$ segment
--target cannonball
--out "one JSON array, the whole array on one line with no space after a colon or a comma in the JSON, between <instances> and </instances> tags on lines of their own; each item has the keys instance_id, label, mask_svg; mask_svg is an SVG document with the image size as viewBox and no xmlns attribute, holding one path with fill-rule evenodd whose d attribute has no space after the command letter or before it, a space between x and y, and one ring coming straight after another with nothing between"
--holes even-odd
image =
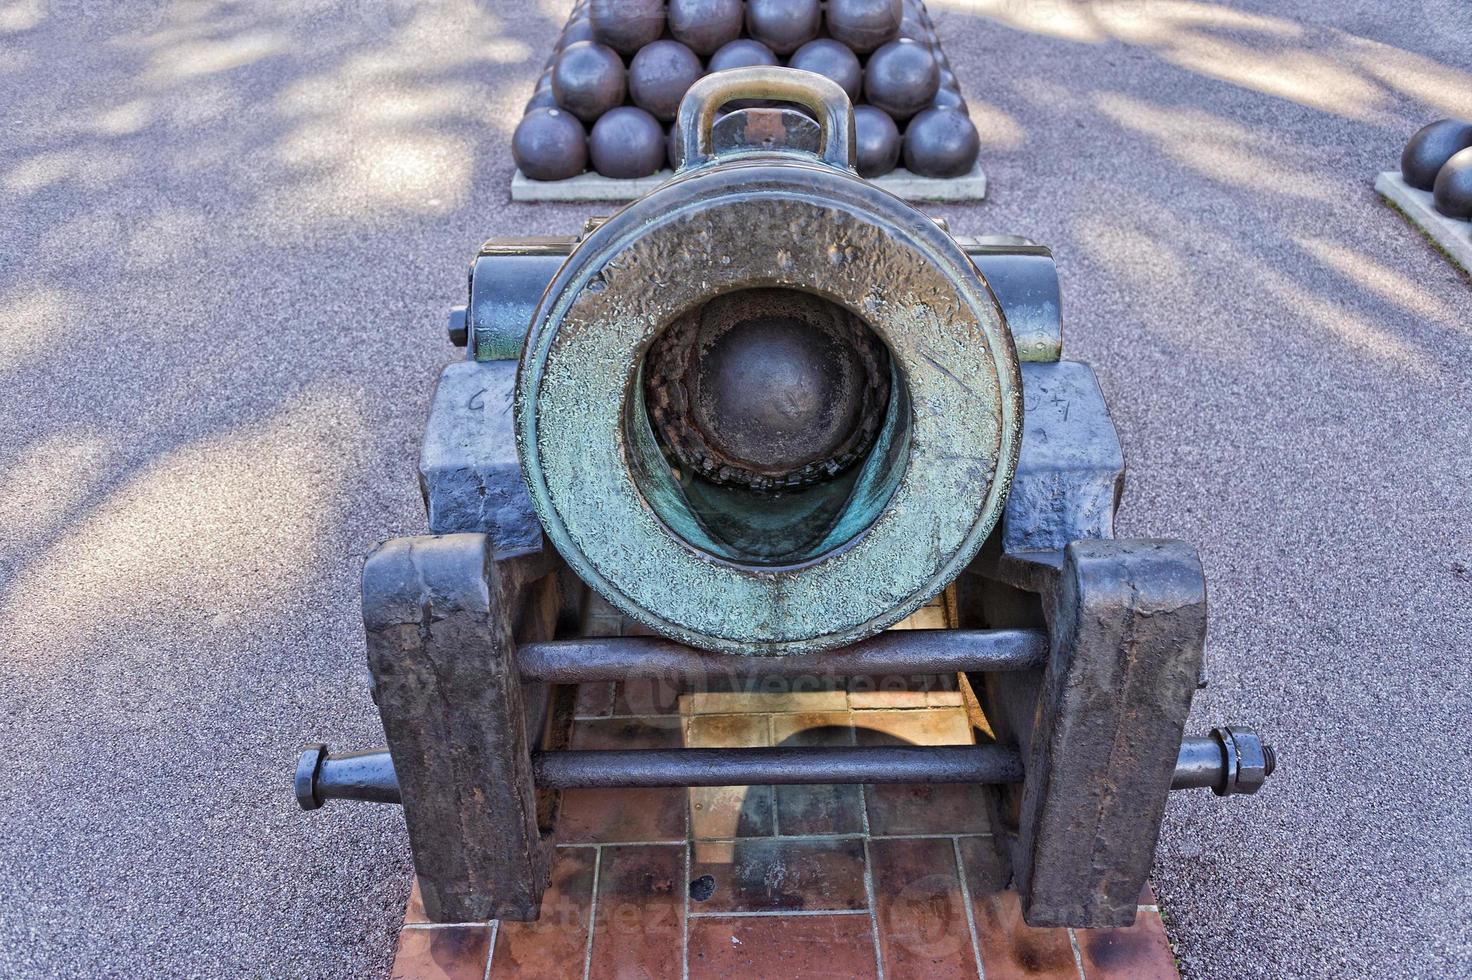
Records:
<instances>
[{"instance_id":1,"label":"cannonball","mask_svg":"<svg viewBox=\"0 0 1472 980\"><path fill-rule=\"evenodd\" d=\"M952 109L959 111L969 116L969 109L959 91L953 88L942 87L937 90L933 103L933 107Z\"/></svg>"},{"instance_id":2,"label":"cannonball","mask_svg":"<svg viewBox=\"0 0 1472 980\"><path fill-rule=\"evenodd\" d=\"M708 60L708 71L713 72L745 67L762 66L774 66L778 64L778 60L771 50L760 42L750 39L738 39L722 46Z\"/></svg>"},{"instance_id":3,"label":"cannonball","mask_svg":"<svg viewBox=\"0 0 1472 980\"><path fill-rule=\"evenodd\" d=\"M699 58L685 45L675 40L660 40L647 45L638 52L630 63L628 71L628 85L630 98L636 104L664 122L674 121L681 100L690 87L701 76L702 68Z\"/></svg>"},{"instance_id":4,"label":"cannonball","mask_svg":"<svg viewBox=\"0 0 1472 980\"><path fill-rule=\"evenodd\" d=\"M585 170L588 158L587 140L583 125L569 113L556 107L534 109L526 114L515 130L512 142L512 156L518 167L526 177L536 180L559 180L576 176Z\"/></svg>"},{"instance_id":5,"label":"cannonball","mask_svg":"<svg viewBox=\"0 0 1472 980\"><path fill-rule=\"evenodd\" d=\"M591 21L587 17L569 21L559 38L557 46L559 50L579 41L587 41L596 40Z\"/></svg>"},{"instance_id":6,"label":"cannonball","mask_svg":"<svg viewBox=\"0 0 1472 980\"><path fill-rule=\"evenodd\" d=\"M901 0L829 0L826 21L829 35L857 53L868 53L899 36L903 7Z\"/></svg>"},{"instance_id":7,"label":"cannonball","mask_svg":"<svg viewBox=\"0 0 1472 980\"><path fill-rule=\"evenodd\" d=\"M897 164L901 153L902 141L898 128L888 113L869 105L861 105L854 108L855 129L856 168L860 175L868 179L891 172Z\"/></svg>"},{"instance_id":8,"label":"cannonball","mask_svg":"<svg viewBox=\"0 0 1472 980\"><path fill-rule=\"evenodd\" d=\"M925 26L913 7L906 6L901 20L900 33L901 38L919 39L925 37Z\"/></svg>"},{"instance_id":9,"label":"cannonball","mask_svg":"<svg viewBox=\"0 0 1472 980\"><path fill-rule=\"evenodd\" d=\"M957 177L969 173L977 161L979 150L979 134L968 116L953 109L929 108L917 115L908 125L904 139L904 158L906 168L916 174L928 177Z\"/></svg>"},{"instance_id":10,"label":"cannonball","mask_svg":"<svg viewBox=\"0 0 1472 980\"><path fill-rule=\"evenodd\" d=\"M578 42L567 47L559 57L553 69L552 88L559 105L585 123L593 123L606 111L623 103L626 89L626 74L622 60L614 50L599 42Z\"/></svg>"},{"instance_id":11,"label":"cannonball","mask_svg":"<svg viewBox=\"0 0 1472 980\"><path fill-rule=\"evenodd\" d=\"M868 102L891 114L899 122L906 120L930 105L938 89L939 81L937 65L930 51L921 43L904 38L885 44L871 55L865 72L864 85Z\"/></svg>"},{"instance_id":12,"label":"cannonball","mask_svg":"<svg viewBox=\"0 0 1472 980\"><path fill-rule=\"evenodd\" d=\"M596 39L626 56L631 56L644 46L660 38L665 28L664 0L591 0L590 19Z\"/></svg>"},{"instance_id":13,"label":"cannonball","mask_svg":"<svg viewBox=\"0 0 1472 980\"><path fill-rule=\"evenodd\" d=\"M842 87L852 103L858 100L862 83L862 69L857 57L848 46L834 39L818 39L807 42L793 54L788 64L790 68L813 72L830 79Z\"/></svg>"},{"instance_id":14,"label":"cannonball","mask_svg":"<svg viewBox=\"0 0 1472 980\"><path fill-rule=\"evenodd\" d=\"M550 88L538 87L526 103L524 111L529 112L536 109L557 107L556 97Z\"/></svg>"},{"instance_id":15,"label":"cannonball","mask_svg":"<svg viewBox=\"0 0 1472 980\"><path fill-rule=\"evenodd\" d=\"M589 152L595 170L604 176L615 178L636 178L649 176L660 170L664 163L667 151L664 130L654 116L642 108L622 106L609 110L595 124L588 139Z\"/></svg>"},{"instance_id":16,"label":"cannonball","mask_svg":"<svg viewBox=\"0 0 1472 980\"><path fill-rule=\"evenodd\" d=\"M1413 135L1403 151L1401 165L1403 179L1411 186L1424 190L1432 190L1440 169L1454 154L1472 145L1472 126L1462 120L1443 119L1427 125Z\"/></svg>"},{"instance_id":17,"label":"cannonball","mask_svg":"<svg viewBox=\"0 0 1472 980\"><path fill-rule=\"evenodd\" d=\"M746 24L749 37L761 42L780 55L790 54L803 44L817 36L821 22L821 9L819 0L747 0Z\"/></svg>"},{"instance_id":18,"label":"cannonball","mask_svg":"<svg viewBox=\"0 0 1472 980\"><path fill-rule=\"evenodd\" d=\"M669 0L668 11L669 28L672 36L698 54L704 56L710 55L723 45L740 37L744 16L743 0Z\"/></svg>"},{"instance_id":19,"label":"cannonball","mask_svg":"<svg viewBox=\"0 0 1472 980\"><path fill-rule=\"evenodd\" d=\"M1465 148L1454 154L1440 169L1433 186L1433 202L1436 210L1448 217L1464 220L1472 220L1472 148Z\"/></svg>"}]
</instances>

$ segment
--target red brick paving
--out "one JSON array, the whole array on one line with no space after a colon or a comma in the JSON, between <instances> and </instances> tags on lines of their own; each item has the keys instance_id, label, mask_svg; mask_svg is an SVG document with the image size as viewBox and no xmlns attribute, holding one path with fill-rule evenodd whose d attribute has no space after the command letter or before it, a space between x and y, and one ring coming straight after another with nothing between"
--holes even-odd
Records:
<instances>
[{"instance_id":1,"label":"red brick paving","mask_svg":"<svg viewBox=\"0 0 1472 980\"><path fill-rule=\"evenodd\" d=\"M874 839L869 844L879 941L886 976L972 977L979 976L970 922L956 863L953 838L934 838Z\"/></svg>"},{"instance_id":2,"label":"red brick paving","mask_svg":"<svg viewBox=\"0 0 1472 980\"><path fill-rule=\"evenodd\" d=\"M740 978L759 978L763 980L817 980L821 978L873 978L878 976L868 913L841 915L722 917L692 918L689 933L689 977L693 980Z\"/></svg>"},{"instance_id":3,"label":"red brick paving","mask_svg":"<svg viewBox=\"0 0 1472 980\"><path fill-rule=\"evenodd\" d=\"M394 978L618 977L689 978L985 977L989 980L1179 980L1154 895L1146 888L1135 926L1113 930L1034 929L1022 923L1017 896L1005 888L980 794L963 787L784 787L578 791L565 794L551 887L539 922L426 926L416 888L409 901L393 973ZM674 697L663 691L623 692L604 685L581 693L574 744L580 748L899 743L945 744L972 740L956 695L946 684L910 678L887 699L870 691L744 692ZM708 875L708 893L691 894L691 882ZM634 717L615 713L632 710L658 712Z\"/></svg>"}]
</instances>

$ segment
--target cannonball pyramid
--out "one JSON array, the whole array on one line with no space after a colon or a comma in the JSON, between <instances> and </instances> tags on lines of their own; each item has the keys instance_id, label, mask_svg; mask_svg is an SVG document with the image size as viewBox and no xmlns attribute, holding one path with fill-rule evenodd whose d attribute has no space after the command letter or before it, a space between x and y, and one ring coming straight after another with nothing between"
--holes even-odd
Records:
<instances>
[{"instance_id":1,"label":"cannonball pyramid","mask_svg":"<svg viewBox=\"0 0 1472 980\"><path fill-rule=\"evenodd\" d=\"M698 78L710 72L761 65L781 65L819 73L843 87L855 105L857 169L865 177L879 177L902 165L912 174L929 178L954 178L970 174L978 161L979 137L951 66L922 0L578 0L541 74L512 140L513 158L524 177L537 181L563 181L591 171L608 178L638 179L679 164L680 149L671 131L681 97Z\"/></svg>"},{"instance_id":2,"label":"cannonball pyramid","mask_svg":"<svg viewBox=\"0 0 1472 980\"><path fill-rule=\"evenodd\" d=\"M1460 119L1442 119L1424 126L1413 135L1402 150L1399 172L1387 171L1376 177L1375 186L1380 194L1433 241L1444 255L1472 275L1472 121Z\"/></svg>"},{"instance_id":3,"label":"cannonball pyramid","mask_svg":"<svg viewBox=\"0 0 1472 980\"><path fill-rule=\"evenodd\" d=\"M1461 220L1472 220L1472 123L1456 119L1443 119L1427 125L1414 134L1403 151L1401 165L1402 177L1411 187L1432 192L1435 209L1446 217Z\"/></svg>"}]
</instances>

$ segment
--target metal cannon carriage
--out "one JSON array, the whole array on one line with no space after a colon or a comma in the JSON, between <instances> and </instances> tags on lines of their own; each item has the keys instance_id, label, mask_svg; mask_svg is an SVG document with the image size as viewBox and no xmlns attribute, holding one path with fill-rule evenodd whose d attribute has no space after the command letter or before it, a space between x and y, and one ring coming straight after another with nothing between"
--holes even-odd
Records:
<instances>
[{"instance_id":1,"label":"metal cannon carriage","mask_svg":"<svg viewBox=\"0 0 1472 980\"><path fill-rule=\"evenodd\" d=\"M386 541L365 561L362 616L387 749L340 755L309 745L297 764L296 797L309 810L335 798L402 803L427 914L436 922L538 917L561 790L577 787L956 782L987 784L995 831L1029 924L1098 927L1132 922L1171 789L1210 787L1221 795L1256 792L1275 765L1271 748L1240 726L1182 737L1193 694L1204 681L1205 579L1193 549L1176 541L1114 538L1125 460L1094 374L1086 364L1062 359L1059 283L1050 251L1018 237L963 237L854 173L852 110L843 89L815 74L759 67L707 76L692 87L678 110L684 166L655 192L567 237L487 241L472 264L468 305L451 316L451 335L469 357L444 369L434 393L420 467L430 535ZM656 678L704 691L763 678L847 678L948 673L964 677L982 740L970 746L573 751L567 748L570 693L578 683ZM592 636L583 615L594 592L655 636ZM892 631L887 628L942 595L950 629Z\"/></svg>"}]
</instances>

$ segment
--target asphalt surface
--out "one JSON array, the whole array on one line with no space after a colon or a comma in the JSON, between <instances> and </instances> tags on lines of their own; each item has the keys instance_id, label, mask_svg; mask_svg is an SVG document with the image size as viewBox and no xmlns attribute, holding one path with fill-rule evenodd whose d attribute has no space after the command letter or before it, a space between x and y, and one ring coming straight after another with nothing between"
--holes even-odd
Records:
<instances>
[{"instance_id":1,"label":"asphalt surface","mask_svg":"<svg viewBox=\"0 0 1472 980\"><path fill-rule=\"evenodd\" d=\"M0 976L382 976L386 972L410 871L400 813L363 805L299 814L287 786L296 744L319 736L342 748L378 743L382 734L368 692L355 587L361 557L378 539L423 530L413 467L431 382L451 351L441 325L482 237L577 229L585 208L510 205L508 136L566 7L561 1L319 0L252 4L0 0L0 749ZM1414 128L1447 113L1472 117L1472 10L1459 0L1208 3L948 0L932 8L982 129L991 201L942 209L958 232L1020 232L1055 247L1064 286L1067 354L1098 369L1130 460L1120 533L1180 537L1199 546L1212 588L1211 687L1198 698L1193 727L1250 722L1278 743L1282 768L1256 799L1173 798L1154 876L1187 977L1472 976L1472 757L1466 750L1472 589L1472 287L1370 189Z\"/></svg>"}]
</instances>

